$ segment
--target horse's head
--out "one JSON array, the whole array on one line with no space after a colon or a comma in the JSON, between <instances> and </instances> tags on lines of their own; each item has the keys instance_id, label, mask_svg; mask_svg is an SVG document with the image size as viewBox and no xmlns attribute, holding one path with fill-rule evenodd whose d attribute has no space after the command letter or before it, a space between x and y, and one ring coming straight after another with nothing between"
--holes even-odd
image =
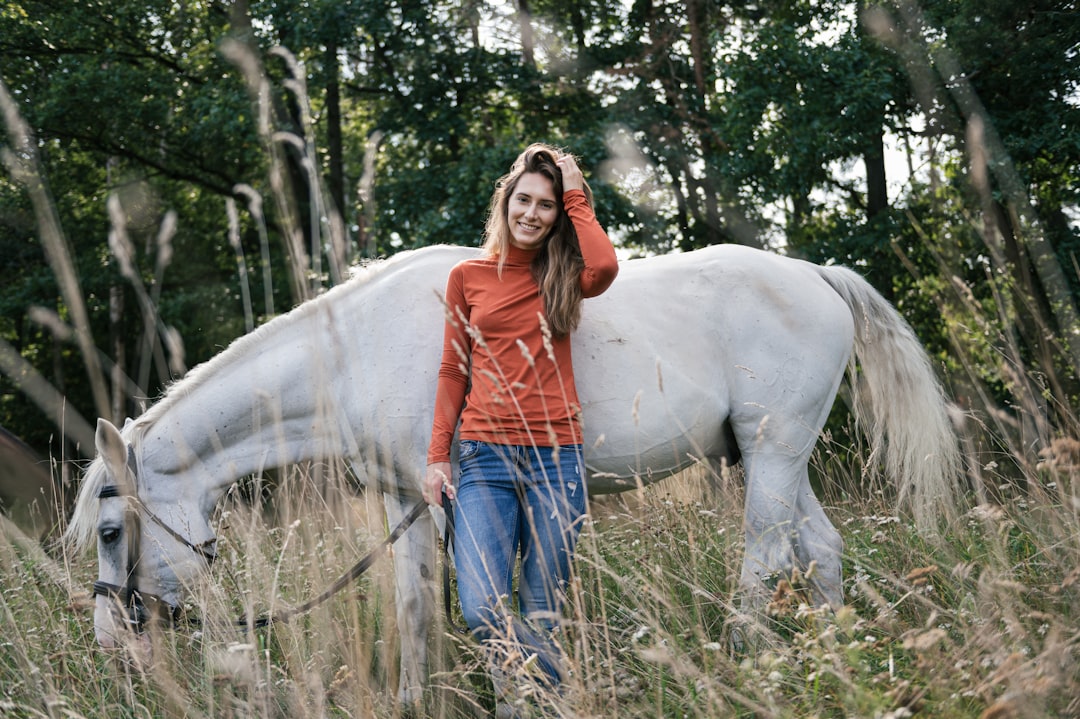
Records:
<instances>
[{"instance_id":1,"label":"horse's head","mask_svg":"<svg viewBox=\"0 0 1080 719\"><path fill-rule=\"evenodd\" d=\"M159 619L175 620L180 614L184 587L200 575L214 558L214 536L198 497L189 495L181 483L142 468L138 448L138 431L122 432L105 419L99 419L96 435L98 457L87 472L69 532L79 544L88 544L93 532L97 542L99 574L93 586L95 597L95 634L102 647L114 647L125 632L132 632L145 644L144 630L148 621Z\"/></svg>"}]
</instances>

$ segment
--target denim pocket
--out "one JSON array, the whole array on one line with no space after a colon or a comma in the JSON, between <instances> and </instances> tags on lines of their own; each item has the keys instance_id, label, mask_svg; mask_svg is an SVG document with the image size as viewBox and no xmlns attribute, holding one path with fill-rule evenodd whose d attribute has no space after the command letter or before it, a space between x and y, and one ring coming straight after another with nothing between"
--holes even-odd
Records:
<instances>
[{"instance_id":1,"label":"denim pocket","mask_svg":"<svg viewBox=\"0 0 1080 719\"><path fill-rule=\"evenodd\" d=\"M459 461L464 461L473 457L479 453L482 444L480 441L472 440L461 440L459 443Z\"/></svg>"}]
</instances>

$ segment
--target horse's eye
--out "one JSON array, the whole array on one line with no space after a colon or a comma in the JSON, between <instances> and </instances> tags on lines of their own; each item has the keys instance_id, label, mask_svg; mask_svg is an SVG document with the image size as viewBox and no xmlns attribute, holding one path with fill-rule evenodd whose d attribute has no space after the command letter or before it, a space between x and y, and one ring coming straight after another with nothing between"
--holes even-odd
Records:
<instances>
[{"instance_id":1,"label":"horse's eye","mask_svg":"<svg viewBox=\"0 0 1080 719\"><path fill-rule=\"evenodd\" d=\"M102 543L107 545L115 542L121 537L121 532L119 528L111 527L104 528L99 531L99 537Z\"/></svg>"}]
</instances>

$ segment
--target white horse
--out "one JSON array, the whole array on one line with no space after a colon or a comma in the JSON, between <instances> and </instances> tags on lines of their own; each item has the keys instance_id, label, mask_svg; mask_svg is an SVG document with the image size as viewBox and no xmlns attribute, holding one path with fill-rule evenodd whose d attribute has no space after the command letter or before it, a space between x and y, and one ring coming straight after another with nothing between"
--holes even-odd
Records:
<instances>
[{"instance_id":1,"label":"white horse","mask_svg":"<svg viewBox=\"0 0 1080 719\"><path fill-rule=\"evenodd\" d=\"M689 253L624 262L616 283L603 296L585 301L581 326L573 338L574 367L582 406L590 494L618 492L663 478L701 460L743 461L745 476L745 552L740 583L744 607L762 608L774 578L817 563L810 582L815 601L842 606L841 539L811 489L807 463L849 363L862 377L854 384L872 446L898 487L898 497L922 524L931 524L952 504L959 475L958 452L942 391L923 348L896 310L856 273L726 244ZM271 467L328 457L346 458L360 477L379 478L392 526L420 499L445 314L440 298L450 268L477 250L435 246L397 256L364 269L355 279L244 336L170 388L160 401L122 430L98 420L97 456L85 475L67 535L85 547L96 535L100 588L94 619L98 641L109 646L124 622L110 596L129 588L179 606L184 588L203 573L215 539L209 519L220 497L238 478ZM427 636L435 614L436 513L424 513L394 548L397 606L401 640L401 699L416 700L427 679Z\"/></svg>"}]
</instances>

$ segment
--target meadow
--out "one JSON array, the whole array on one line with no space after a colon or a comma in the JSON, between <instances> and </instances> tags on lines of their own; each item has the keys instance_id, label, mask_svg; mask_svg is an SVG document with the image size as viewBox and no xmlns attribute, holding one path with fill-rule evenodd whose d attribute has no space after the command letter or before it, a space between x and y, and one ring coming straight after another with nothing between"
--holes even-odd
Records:
<instances>
[{"instance_id":1,"label":"meadow","mask_svg":"<svg viewBox=\"0 0 1080 719\"><path fill-rule=\"evenodd\" d=\"M883 500L826 491L828 512L845 537L845 607L835 613L810 606L799 592L780 586L769 607L772 637L753 653L734 652L727 641L741 551L741 488L737 470L698 468L644 489L594 500L582 540L564 640L572 671L565 700L551 715L590 717L1064 717L1079 716L1080 506L1077 445L1060 440L1057 454L1026 465L1031 473L1009 478L996 467L979 468L993 495L973 503L960 522L939 534L918 534L907 521L891 514ZM0 715L24 717L467 717L488 715L494 703L482 664L471 645L441 622L431 687L418 708L395 702L397 637L390 561L380 562L356 584L302 618L255 631L234 625L237 617L252 618L275 606L294 605L317 593L382 537L386 530L375 493L356 494L332 466L292 469L265 507L255 508L237 491L217 513L220 559L186 607L197 623L153 630L154 658L144 663L123 650L103 651L94 642L89 586L97 571L92 557L71 555L57 545L43 548L6 521L0 560ZM827 442L819 454L821 470L831 468Z\"/></svg>"}]
</instances>

